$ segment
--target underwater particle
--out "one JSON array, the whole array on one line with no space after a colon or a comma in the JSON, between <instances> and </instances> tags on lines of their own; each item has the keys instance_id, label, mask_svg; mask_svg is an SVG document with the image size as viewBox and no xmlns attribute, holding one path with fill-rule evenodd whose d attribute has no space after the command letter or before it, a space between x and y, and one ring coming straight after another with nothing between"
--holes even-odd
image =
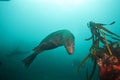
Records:
<instances>
[{"instance_id":1,"label":"underwater particle","mask_svg":"<svg viewBox=\"0 0 120 80\"><path fill-rule=\"evenodd\" d=\"M74 35L69 31L64 29L62 30L61 30L54 32L50 34L42 40L40 44L32 50L35 52L23 60L24 65L27 67L29 67L29 66L33 61L38 54L46 50L50 50L58 47L63 46L65 47L69 55L70 53L70 55L73 54L74 50Z\"/></svg>"}]
</instances>

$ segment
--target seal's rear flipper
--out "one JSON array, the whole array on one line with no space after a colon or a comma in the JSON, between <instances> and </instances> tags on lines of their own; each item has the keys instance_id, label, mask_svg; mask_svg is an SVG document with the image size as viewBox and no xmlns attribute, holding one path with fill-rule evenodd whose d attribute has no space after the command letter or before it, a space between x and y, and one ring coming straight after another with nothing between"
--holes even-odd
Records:
<instances>
[{"instance_id":1,"label":"seal's rear flipper","mask_svg":"<svg viewBox=\"0 0 120 80\"><path fill-rule=\"evenodd\" d=\"M28 68L33 61L37 55L37 53L34 53L32 54L23 60L24 65Z\"/></svg>"}]
</instances>

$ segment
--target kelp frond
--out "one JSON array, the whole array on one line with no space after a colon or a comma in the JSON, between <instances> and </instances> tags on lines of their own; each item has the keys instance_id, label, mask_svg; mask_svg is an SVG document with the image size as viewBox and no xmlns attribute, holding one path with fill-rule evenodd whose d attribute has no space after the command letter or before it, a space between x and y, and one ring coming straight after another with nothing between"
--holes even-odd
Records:
<instances>
[{"instance_id":1,"label":"kelp frond","mask_svg":"<svg viewBox=\"0 0 120 80\"><path fill-rule=\"evenodd\" d=\"M86 62L89 57L91 57L91 53L87 55L79 65L78 67L78 71L79 73L80 69L85 62Z\"/></svg>"},{"instance_id":2,"label":"kelp frond","mask_svg":"<svg viewBox=\"0 0 120 80\"><path fill-rule=\"evenodd\" d=\"M110 55L112 55L112 52L109 46L106 38L105 33L101 31L102 35L103 35L105 40L105 44L107 48Z\"/></svg>"},{"instance_id":3,"label":"kelp frond","mask_svg":"<svg viewBox=\"0 0 120 80\"><path fill-rule=\"evenodd\" d=\"M110 31L104 27L102 26L98 26L96 27L100 30L101 29L105 31L110 34L120 38L120 36Z\"/></svg>"}]
</instances>

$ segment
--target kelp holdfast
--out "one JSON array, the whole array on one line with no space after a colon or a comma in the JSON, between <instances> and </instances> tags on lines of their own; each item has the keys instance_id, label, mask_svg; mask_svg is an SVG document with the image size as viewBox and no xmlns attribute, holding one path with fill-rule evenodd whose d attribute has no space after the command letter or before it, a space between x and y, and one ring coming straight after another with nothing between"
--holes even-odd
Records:
<instances>
[{"instance_id":1,"label":"kelp holdfast","mask_svg":"<svg viewBox=\"0 0 120 80\"><path fill-rule=\"evenodd\" d=\"M104 57L103 55L102 57L97 59L97 63L99 68L99 74L100 80L120 80L120 56L114 55L114 52L113 55L109 55L105 53L103 53Z\"/></svg>"}]
</instances>

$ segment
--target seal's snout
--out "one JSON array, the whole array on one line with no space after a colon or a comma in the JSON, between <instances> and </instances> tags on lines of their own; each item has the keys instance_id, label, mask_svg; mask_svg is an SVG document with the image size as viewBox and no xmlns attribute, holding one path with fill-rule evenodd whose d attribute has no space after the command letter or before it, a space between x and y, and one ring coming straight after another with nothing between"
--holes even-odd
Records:
<instances>
[{"instance_id":1,"label":"seal's snout","mask_svg":"<svg viewBox=\"0 0 120 80\"><path fill-rule=\"evenodd\" d=\"M66 47L67 51L69 54L70 55L72 55L74 52L74 45L72 44Z\"/></svg>"},{"instance_id":2,"label":"seal's snout","mask_svg":"<svg viewBox=\"0 0 120 80\"><path fill-rule=\"evenodd\" d=\"M69 48L68 52L71 56L72 55L74 51L73 48Z\"/></svg>"}]
</instances>

